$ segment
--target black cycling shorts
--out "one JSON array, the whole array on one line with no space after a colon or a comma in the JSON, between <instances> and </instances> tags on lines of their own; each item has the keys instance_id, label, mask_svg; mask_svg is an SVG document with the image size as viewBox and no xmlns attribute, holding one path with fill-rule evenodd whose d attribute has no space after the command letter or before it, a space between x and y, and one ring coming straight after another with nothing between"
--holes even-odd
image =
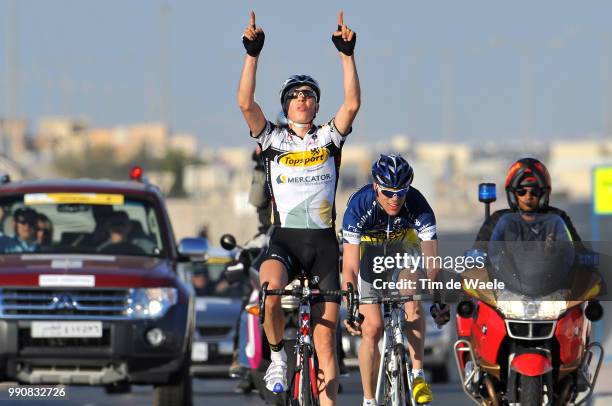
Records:
<instances>
[{"instance_id":1,"label":"black cycling shorts","mask_svg":"<svg viewBox=\"0 0 612 406\"><path fill-rule=\"evenodd\" d=\"M274 259L282 262L288 273L288 282L293 281L302 271L310 278L318 275L319 281L316 287L322 290L340 290L339 249L338 242L333 228L323 229L310 229L282 228L278 227L273 231L265 259ZM340 303L341 298L336 296L324 296L320 298L316 298L313 302L333 302Z\"/></svg>"}]
</instances>

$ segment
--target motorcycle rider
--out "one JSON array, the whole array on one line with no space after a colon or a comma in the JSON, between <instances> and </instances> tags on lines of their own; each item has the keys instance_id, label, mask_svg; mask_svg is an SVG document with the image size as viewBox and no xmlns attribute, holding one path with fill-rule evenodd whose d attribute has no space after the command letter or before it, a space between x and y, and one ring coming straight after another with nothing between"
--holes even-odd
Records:
<instances>
[{"instance_id":1,"label":"motorcycle rider","mask_svg":"<svg viewBox=\"0 0 612 406\"><path fill-rule=\"evenodd\" d=\"M519 212L522 218L527 221L533 220L536 213L549 213L558 215L564 222L568 229L572 241L577 242L582 241L570 218L565 211L549 205L551 189L551 178L545 165L537 159L528 157L520 159L513 163L506 174L505 183L505 188L509 209L498 210L485 220L476 237L475 248L479 250L486 251L494 229L501 217L508 213ZM582 244L577 244L578 249Z\"/></svg>"},{"instance_id":2,"label":"motorcycle rider","mask_svg":"<svg viewBox=\"0 0 612 406\"><path fill-rule=\"evenodd\" d=\"M257 62L265 40L264 31L255 25L255 13L251 12L249 25L244 33L243 43L247 51L238 89L238 103L254 138L261 147L266 166L267 184L272 196L275 230L271 238L266 259L260 267L260 282L269 282L269 289L282 289L302 268L311 276L319 276L319 287L325 290L339 288L338 262L338 245L334 231L334 205L341 150L360 105L360 86L353 54L357 35L344 24L342 11L338 18L338 29L332 34L332 41L340 53L344 79L344 100L333 120L322 126L314 125L313 121L319 108L321 92L318 82L308 75L295 75L284 81L280 94L280 101L288 122L288 126L278 126L267 120L254 98ZM318 383L321 405L335 405L338 385L335 343L335 332L339 311L339 298L326 298L312 307L314 325L313 336L320 371ZM264 328L271 350L271 362L265 377L267 388L277 394L287 389L287 365L283 339L284 323L280 296L267 298L265 311L267 315Z\"/></svg>"},{"instance_id":3,"label":"motorcycle rider","mask_svg":"<svg viewBox=\"0 0 612 406\"><path fill-rule=\"evenodd\" d=\"M364 186L350 197L343 220L343 268L342 272L344 284L354 283L359 276L360 311L365 317L361 326L351 326L345 322L348 331L363 336L359 350L359 361L364 395L363 406L372 406L376 404L375 395L378 366L380 359L378 344L383 332L383 322L379 305L372 301L377 297L375 285L370 252L382 250L387 257L392 257L397 252L407 252L412 247L417 247L425 257L437 257L437 240L435 215L423 195L411 185L414 175L412 167L405 159L397 155L382 155L372 166L373 183ZM413 396L418 403L430 403L433 397L431 389L424 378L423 368L425 325L420 302L414 301L405 304L409 346L413 369ZM435 304L432 308L432 314L439 325L446 323L450 317L448 306ZM439 271L430 261L426 261L428 277L434 281Z\"/></svg>"}]
</instances>

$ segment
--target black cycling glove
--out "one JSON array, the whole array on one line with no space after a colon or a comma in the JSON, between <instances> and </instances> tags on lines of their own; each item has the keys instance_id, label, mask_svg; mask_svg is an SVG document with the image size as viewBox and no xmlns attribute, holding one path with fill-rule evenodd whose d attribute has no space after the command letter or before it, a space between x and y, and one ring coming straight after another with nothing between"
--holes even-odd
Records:
<instances>
[{"instance_id":1,"label":"black cycling glove","mask_svg":"<svg viewBox=\"0 0 612 406\"><path fill-rule=\"evenodd\" d=\"M449 322L450 318L450 310L448 305L440 302L436 302L430 306L430 313L432 317L436 323L439 328Z\"/></svg>"},{"instance_id":2,"label":"black cycling glove","mask_svg":"<svg viewBox=\"0 0 612 406\"><path fill-rule=\"evenodd\" d=\"M344 41L341 35L336 36L332 35L332 41L336 47L338 51L348 56L353 55L354 49L356 42L356 38L357 34L353 32L353 38L349 41ZM338 25L338 31L341 31L342 26Z\"/></svg>"},{"instance_id":3,"label":"black cycling glove","mask_svg":"<svg viewBox=\"0 0 612 406\"><path fill-rule=\"evenodd\" d=\"M257 57L260 53L263 47L265 39L265 35L263 32L259 32L254 40L249 40L247 37L243 36L242 41L248 55L253 57Z\"/></svg>"}]
</instances>

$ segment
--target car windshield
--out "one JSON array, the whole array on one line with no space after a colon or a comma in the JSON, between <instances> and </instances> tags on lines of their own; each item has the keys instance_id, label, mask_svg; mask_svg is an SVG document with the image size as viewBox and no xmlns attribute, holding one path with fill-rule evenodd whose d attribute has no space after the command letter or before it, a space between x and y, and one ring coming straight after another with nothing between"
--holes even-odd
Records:
<instances>
[{"instance_id":1,"label":"car windshield","mask_svg":"<svg viewBox=\"0 0 612 406\"><path fill-rule=\"evenodd\" d=\"M0 199L0 254L31 253L52 253L128 255L145 256L159 256L163 254L163 242L158 219L158 214L152 204L148 201L117 194L75 193L32 193Z\"/></svg>"},{"instance_id":2,"label":"car windshield","mask_svg":"<svg viewBox=\"0 0 612 406\"><path fill-rule=\"evenodd\" d=\"M203 263L194 264L192 280L195 292L197 296L209 296L235 298L242 298L248 291L248 285L246 281L242 281L231 285L226 281L223 275L224 270L229 258L210 258L207 262Z\"/></svg>"}]
</instances>

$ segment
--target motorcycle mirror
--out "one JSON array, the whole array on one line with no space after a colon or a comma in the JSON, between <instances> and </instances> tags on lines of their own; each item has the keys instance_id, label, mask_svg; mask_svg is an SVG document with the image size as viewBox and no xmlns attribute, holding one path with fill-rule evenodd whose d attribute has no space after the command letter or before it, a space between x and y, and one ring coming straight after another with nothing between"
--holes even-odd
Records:
<instances>
[{"instance_id":1,"label":"motorcycle mirror","mask_svg":"<svg viewBox=\"0 0 612 406\"><path fill-rule=\"evenodd\" d=\"M471 317L474 310L474 306L473 302L469 301L463 301L458 304L457 309L457 314L464 318L468 318Z\"/></svg>"},{"instance_id":2,"label":"motorcycle mirror","mask_svg":"<svg viewBox=\"0 0 612 406\"><path fill-rule=\"evenodd\" d=\"M593 322L599 321L602 318L603 314L603 308L599 302L600 301L593 301L589 302L585 310L585 315L587 319Z\"/></svg>"},{"instance_id":3,"label":"motorcycle mirror","mask_svg":"<svg viewBox=\"0 0 612 406\"><path fill-rule=\"evenodd\" d=\"M234 236L230 234L225 234L221 237L220 242L221 246L226 250L230 251L236 248L237 244Z\"/></svg>"}]
</instances>

